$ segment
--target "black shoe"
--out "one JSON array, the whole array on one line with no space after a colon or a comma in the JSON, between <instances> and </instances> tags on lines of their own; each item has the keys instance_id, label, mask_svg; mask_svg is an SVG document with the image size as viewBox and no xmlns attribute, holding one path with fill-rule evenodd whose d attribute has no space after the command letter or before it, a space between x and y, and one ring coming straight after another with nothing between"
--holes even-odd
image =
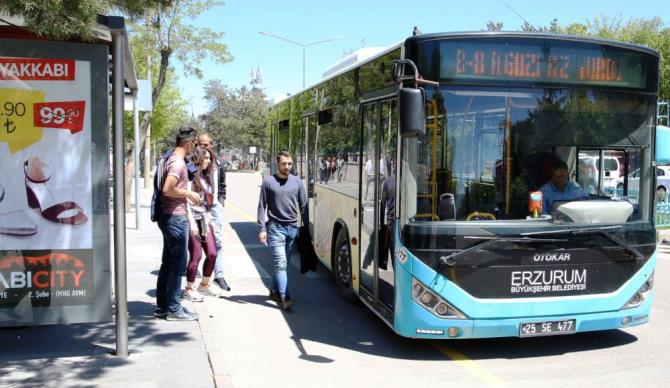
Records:
<instances>
[{"instance_id":1,"label":"black shoe","mask_svg":"<svg viewBox=\"0 0 670 388\"><path fill-rule=\"evenodd\" d=\"M199 317L197 313L191 312L182 307L180 310L174 313L168 313L166 317L166 320L171 321L194 321L199 319Z\"/></svg>"},{"instance_id":2,"label":"black shoe","mask_svg":"<svg viewBox=\"0 0 670 388\"><path fill-rule=\"evenodd\" d=\"M281 305L280 303L281 308L285 311L289 311L292 307L294 303L292 299L287 295L283 297L281 297Z\"/></svg>"},{"instance_id":3,"label":"black shoe","mask_svg":"<svg viewBox=\"0 0 670 388\"><path fill-rule=\"evenodd\" d=\"M168 311L166 307L165 309L157 307L154 311L153 316L157 318L162 319L166 318L168 314Z\"/></svg>"},{"instance_id":4,"label":"black shoe","mask_svg":"<svg viewBox=\"0 0 670 388\"><path fill-rule=\"evenodd\" d=\"M270 300L274 301L279 304L281 300L281 298L279 294L276 290L270 290L269 297Z\"/></svg>"},{"instance_id":5,"label":"black shoe","mask_svg":"<svg viewBox=\"0 0 670 388\"><path fill-rule=\"evenodd\" d=\"M218 277L214 279L214 283L222 289L222 290L229 291L231 290L230 286L227 283L224 277Z\"/></svg>"}]
</instances>

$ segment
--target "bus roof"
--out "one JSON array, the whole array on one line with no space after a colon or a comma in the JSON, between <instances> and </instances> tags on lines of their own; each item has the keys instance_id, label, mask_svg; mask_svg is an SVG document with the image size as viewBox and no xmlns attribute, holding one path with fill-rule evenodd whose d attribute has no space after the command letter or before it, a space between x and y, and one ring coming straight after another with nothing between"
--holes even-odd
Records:
<instances>
[{"instance_id":1,"label":"bus roof","mask_svg":"<svg viewBox=\"0 0 670 388\"><path fill-rule=\"evenodd\" d=\"M570 35L544 32L536 32L514 31L507 32L497 31L476 31L472 32L452 32L423 34L411 36L384 49L377 52L373 55L367 57L363 60L354 62L302 89L275 102L273 106L289 99L345 73L352 69L363 65L373 61L403 46L407 43L418 43L424 41L444 39L460 39L480 37L523 38L548 39L563 41L569 41L588 42L598 44L603 44L647 53L659 57L659 52L652 48L646 46L610 39L587 36Z\"/></svg>"},{"instance_id":2,"label":"bus roof","mask_svg":"<svg viewBox=\"0 0 670 388\"><path fill-rule=\"evenodd\" d=\"M313 84L309 85L304 88L297 91L293 94L277 102L278 103L286 100L298 95L323 83L338 76L347 72L356 67L363 65L381 57L399 48L405 42L402 41L395 44L384 49L379 49L374 55L368 56L364 59L359 61L354 62L325 77L320 79ZM337 66L340 62L339 62L334 65L330 66L327 70L333 67L333 66Z\"/></svg>"}]
</instances>

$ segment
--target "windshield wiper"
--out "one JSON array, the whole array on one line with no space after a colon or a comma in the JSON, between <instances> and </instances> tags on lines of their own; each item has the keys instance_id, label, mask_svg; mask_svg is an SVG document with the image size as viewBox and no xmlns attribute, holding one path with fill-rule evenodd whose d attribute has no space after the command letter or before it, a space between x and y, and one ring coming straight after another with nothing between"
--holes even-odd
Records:
<instances>
[{"instance_id":1,"label":"windshield wiper","mask_svg":"<svg viewBox=\"0 0 670 388\"><path fill-rule=\"evenodd\" d=\"M574 235L595 233L600 234L612 241L636 257L638 261L644 260L644 255L634 247L625 241L609 232L612 230L619 229L624 225L610 225L610 226L579 228L578 228L532 232L522 233L521 236L536 236L541 235L564 234Z\"/></svg>"},{"instance_id":2,"label":"windshield wiper","mask_svg":"<svg viewBox=\"0 0 670 388\"><path fill-rule=\"evenodd\" d=\"M510 237L488 236L464 236L464 239L469 239L486 240L474 245L464 250L453 253L447 256L440 257L438 261L438 265L436 269L437 273L440 273L444 266L455 264L455 258L473 251L478 250L498 242L530 243L541 242L566 242L568 239L542 238L533 238L525 236L523 237Z\"/></svg>"}]
</instances>

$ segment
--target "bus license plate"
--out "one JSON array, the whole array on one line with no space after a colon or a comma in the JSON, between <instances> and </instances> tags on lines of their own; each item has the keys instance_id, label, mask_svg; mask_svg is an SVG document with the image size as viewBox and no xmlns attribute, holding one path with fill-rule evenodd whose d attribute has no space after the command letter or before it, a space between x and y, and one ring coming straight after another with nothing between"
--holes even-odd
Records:
<instances>
[{"instance_id":1,"label":"bus license plate","mask_svg":"<svg viewBox=\"0 0 670 388\"><path fill-rule=\"evenodd\" d=\"M569 320L542 322L522 323L520 326L520 337L548 336L550 335L571 334L576 332L576 321L573 319Z\"/></svg>"}]
</instances>

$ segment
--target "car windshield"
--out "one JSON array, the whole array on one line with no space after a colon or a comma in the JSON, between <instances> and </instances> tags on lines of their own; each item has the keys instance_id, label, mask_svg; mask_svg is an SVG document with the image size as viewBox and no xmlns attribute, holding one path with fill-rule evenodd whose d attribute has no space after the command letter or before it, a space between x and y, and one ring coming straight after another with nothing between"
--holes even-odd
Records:
<instances>
[{"instance_id":1,"label":"car windshield","mask_svg":"<svg viewBox=\"0 0 670 388\"><path fill-rule=\"evenodd\" d=\"M634 188L623 177L642 166L651 164L650 143L654 102L651 97L630 93L616 93L587 89L496 89L444 87L431 95L432 103L428 107L428 127L425 136L402 138L401 222L500 220L556 219L556 205L569 200L596 200L589 204L597 214L630 207L630 215L618 221L623 222L639 219L650 219L650 200L640 201L650 193L652 182L651 173L644 168ZM596 222L573 217L572 222ZM605 202L625 202L627 205L612 205Z\"/></svg>"}]
</instances>

